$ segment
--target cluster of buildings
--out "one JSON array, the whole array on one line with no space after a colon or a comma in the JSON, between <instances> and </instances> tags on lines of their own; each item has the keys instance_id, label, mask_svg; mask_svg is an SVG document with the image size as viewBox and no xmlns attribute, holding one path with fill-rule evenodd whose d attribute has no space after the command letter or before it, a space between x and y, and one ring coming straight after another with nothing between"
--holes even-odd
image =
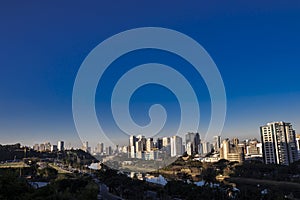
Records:
<instances>
[{"instance_id":1,"label":"cluster of buildings","mask_svg":"<svg viewBox=\"0 0 300 200\"><path fill-rule=\"evenodd\" d=\"M282 122L282 121L280 122L272 122L260 127L261 143L257 139L247 140L240 142L238 138L228 139L221 140L221 136L214 136L212 143L205 141L201 141L200 133L187 133L185 136L185 142L181 137L177 136L158 138L155 140L152 138L146 138L142 135L136 136L130 136L129 141L129 146L125 148L124 154L127 151L130 158L135 158L149 160L163 159L165 155L172 157L177 157L182 155L185 153L188 155L193 155L203 162L216 162L221 159L225 159L234 162L242 162L245 160L261 160L268 164L275 164L288 165L300 159L300 135L296 135L295 131L292 127L291 123Z\"/></svg>"},{"instance_id":2,"label":"cluster of buildings","mask_svg":"<svg viewBox=\"0 0 300 200\"><path fill-rule=\"evenodd\" d=\"M213 149L212 145L208 142L201 142L200 135L199 133L187 133L185 136L185 142L181 137L177 136L166 137L158 138L155 140L152 138L146 138L142 135L136 136L130 136L128 149L130 158L138 158L147 160L160 159L163 157L161 156L177 157L183 155L186 151L188 155L202 154L201 155L209 153ZM220 144L220 137L216 136L219 140L218 147Z\"/></svg>"},{"instance_id":3,"label":"cluster of buildings","mask_svg":"<svg viewBox=\"0 0 300 200\"><path fill-rule=\"evenodd\" d=\"M164 137L155 139L153 138L147 138L143 135L133 136L135 135L130 136L128 145L121 147L117 145L115 149L110 146L105 148L103 143L98 143L93 150L89 147L88 142L84 142L81 149L94 155L99 155L108 156L115 155L120 153L128 155L129 158L133 158L147 160L162 160L168 157L178 157L184 155L182 154L192 155L197 159L203 162L216 162L221 159L225 159L234 162L242 162L249 159L257 159L262 160L267 164L275 164L288 165L300 159L300 134L296 135L295 131L290 123L282 122L272 122L260 127L261 143L256 139L240 141L237 137L230 140L228 138L222 140L220 136L214 136L212 142L202 141L199 133L187 133L184 139L178 136ZM48 142L33 145L33 149L41 152L64 151L64 141L58 141L56 145L52 145Z\"/></svg>"},{"instance_id":4,"label":"cluster of buildings","mask_svg":"<svg viewBox=\"0 0 300 200\"><path fill-rule=\"evenodd\" d=\"M34 144L33 148L35 151L44 152L49 152L64 151L65 149L64 145L64 141L58 141L56 146L56 144L53 144L53 145L49 142L47 142L39 144Z\"/></svg>"},{"instance_id":5,"label":"cluster of buildings","mask_svg":"<svg viewBox=\"0 0 300 200\"><path fill-rule=\"evenodd\" d=\"M232 161L243 162L245 158L262 157L262 144L255 140L247 140L240 143L238 138L235 138L230 141L226 139L222 141L220 136L214 136L212 143L205 141L201 141L200 133L187 133L184 141L181 137L177 136L158 138L155 140L152 138L146 138L142 135L136 136L131 135L129 139L128 154L129 158L135 158L147 160L156 160L163 159L167 156L168 157L179 157L185 153L188 155L193 155L199 158L199 160L207 162L216 162L221 159L226 159Z\"/></svg>"},{"instance_id":6,"label":"cluster of buildings","mask_svg":"<svg viewBox=\"0 0 300 200\"><path fill-rule=\"evenodd\" d=\"M82 150L89 153L93 155L103 155L108 156L118 152L118 145L114 151L111 146L106 147L105 149L104 144L105 143L98 143L93 150L92 152L92 148L88 145L88 141L84 141L86 142L83 142L83 144L81 148Z\"/></svg>"},{"instance_id":7,"label":"cluster of buildings","mask_svg":"<svg viewBox=\"0 0 300 200\"><path fill-rule=\"evenodd\" d=\"M169 156L174 157L182 155L184 151L184 148L182 144L182 138L178 136L177 136L158 138L155 140L152 138L145 138L147 137L141 135L135 136L131 135L129 139L128 154L129 158L135 158L148 160L152 160L161 159L166 156Z\"/></svg>"}]
</instances>

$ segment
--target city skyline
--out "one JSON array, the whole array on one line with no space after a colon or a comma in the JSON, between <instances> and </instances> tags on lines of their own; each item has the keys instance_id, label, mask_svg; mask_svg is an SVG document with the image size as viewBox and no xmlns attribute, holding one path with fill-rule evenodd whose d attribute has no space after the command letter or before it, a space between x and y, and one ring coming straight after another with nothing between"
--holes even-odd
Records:
<instances>
[{"instance_id":1,"label":"city skyline","mask_svg":"<svg viewBox=\"0 0 300 200\"><path fill-rule=\"evenodd\" d=\"M56 144L61 141L64 143L65 149L67 145L67 149L74 148L81 149L84 145L87 142L88 142L90 147L96 147L99 143L103 143L105 145L106 145L103 141L80 141L76 143L70 143L72 142L65 140L60 139L62 138L57 138L50 140L49 139L33 140L36 142L31 143L27 143L23 141L17 140L10 143L0 143L3 145L8 145L18 143L22 144L22 145L30 147L35 145L36 144L43 144L47 143ZM262 124L257 126L258 132L256 135L249 136L242 136L234 135L228 136L222 135L218 135L221 139L232 138L238 137L239 138L243 141L251 139L256 139L261 140L261 132L260 128L265 125ZM200 133L186 132L188 133L183 133L183 144L187 145L186 144L186 142L185 138L187 134L191 133L200 135L200 140L207 142L214 143L216 139L214 139L217 135L214 136L205 140L203 140ZM151 137L154 139L163 138L167 137L170 138L175 135L169 134L166 135L158 136ZM128 141L129 140L126 140L114 145L123 146L127 145ZM284 121L282 120L278 121L268 121L264 124L276 123ZM140 134L132 135L128 136L128 139L133 136L144 136L143 134L139 133ZM295 130L295 135L300 134L300 130L299 133L295 128L292 130ZM294 128L295 127L295 123L292 123Z\"/></svg>"},{"instance_id":2,"label":"city skyline","mask_svg":"<svg viewBox=\"0 0 300 200\"><path fill-rule=\"evenodd\" d=\"M182 139L182 144L186 146L190 144L191 152L195 153L199 153L198 145L202 143L207 143L216 150L220 150L223 141L229 139L230 137L223 137L220 135L213 136L212 138L204 139L201 136L201 134L194 132L187 132L181 137L177 135L173 135L169 136L167 135L151 137L146 137L142 134L128 136L128 140L126 142L112 146L106 144L101 141L93 142L94 145L90 145L89 141L83 141L79 147L73 146L69 143L67 143L68 147L65 146L65 141L57 140L53 143L58 143L55 145L60 152L62 148L63 149L68 149L75 148L80 149L91 152L97 151L97 147L98 149L100 144L103 152L106 146L113 147L111 148L117 147L121 148L126 146L130 149L131 146L134 146L134 148L143 148L141 147L136 147L138 141L144 140L142 145L144 145L145 151L148 151L148 143L150 138L152 144L158 145L157 143L161 143L159 146L163 147L171 143L171 137L178 137ZM290 128L295 136L300 134L296 132L296 130L292 128L293 124L289 122L279 121L273 121L266 123L266 125L259 126L260 132L260 136L258 137L240 138L242 137L236 136L232 137L232 138L237 140L236 144L241 141L256 140L264 143L265 138L262 135L262 130L268 127L267 131L268 130L272 130L274 132L273 128L269 128L269 126L276 124L282 125L290 127ZM52 143L46 140L39 143L44 145ZM23 145L28 147L32 146L39 145L37 142L33 145ZM265 133L270 134L269 131ZM296 147L300 145L297 143ZM266 136L267 139L270 136ZM187 149L184 150L187 151Z\"/></svg>"},{"instance_id":3,"label":"city skyline","mask_svg":"<svg viewBox=\"0 0 300 200\"><path fill-rule=\"evenodd\" d=\"M291 123L281 121L279 122L270 122L260 127L261 141L253 137L242 141L239 137L227 138L221 138L221 136L214 136L212 142L208 142L208 140L201 140L199 133L195 133L189 132L185 134L183 138L176 135L156 138L150 137L146 137L142 135L131 135L128 139L127 144L123 146L122 145L110 146L100 142L95 146L91 146L88 141L83 142L81 148L65 147L65 142L60 140L55 145L49 142L45 142L40 144L35 144L30 147L21 146L26 153L26 149L32 149L37 152L54 153L58 155L66 151L73 151L79 149L94 156L98 161L118 170L127 169L135 163L137 164L148 163L141 168L150 169L146 166L156 169L174 162L177 158L192 157L194 161L198 161L208 163L216 163L225 160L232 162L236 162L241 164L245 162L262 162L266 164L290 165L300 159L300 134L296 134ZM20 148L20 144L14 145Z\"/></svg>"},{"instance_id":4,"label":"city skyline","mask_svg":"<svg viewBox=\"0 0 300 200\"><path fill-rule=\"evenodd\" d=\"M133 28L149 26L164 27L179 31L193 38L203 46L217 65L225 85L227 98L227 113L225 125L221 136L230 137L237 136L243 138L260 137L259 127L270 121L287 121L292 122L296 131L300 131L300 106L298 102L300 95L300 85L297 80L300 74L298 56L300 51L299 4L296 0L288 3L279 2L248 2L246 6L239 3L196 3L192 6L185 3L172 2L172 10L168 2L162 2L158 5L144 2L120 2L120 6L116 8L113 4L100 2L83 7L76 3L62 3L57 12L52 12L58 7L54 4L15 4L11 2L3 3L0 9L2 15L1 22L1 44L2 60L0 77L1 81L0 87L1 95L0 129L1 143L8 144L19 142L29 145L46 141L54 142L57 138L80 147L82 142L79 138L73 121L72 110L72 91L75 78L82 61L95 46L114 34ZM161 87L154 86L142 88L148 92L137 91L132 99L132 115L137 124L146 125L149 121L147 108L154 103L162 103L171 117L164 131L172 134L178 125L178 103L172 93ZM177 69L181 66L189 66L184 61L164 52L147 51L142 53L137 51L127 55L114 63L114 67L103 80L115 82L120 74L120 66L131 67L137 64L150 61L160 61ZM204 135L210 119L210 101L206 86L201 77L194 77L191 70L184 70L183 74L189 77L198 91L201 114L199 133ZM104 108L108 108L109 102L99 90L96 95L96 107L98 118L106 127L112 138L116 138L117 129L111 125L111 114L99 111ZM155 95L154 91L158 91L165 95ZM68 17L65 16L64 10L68 10Z\"/></svg>"}]
</instances>

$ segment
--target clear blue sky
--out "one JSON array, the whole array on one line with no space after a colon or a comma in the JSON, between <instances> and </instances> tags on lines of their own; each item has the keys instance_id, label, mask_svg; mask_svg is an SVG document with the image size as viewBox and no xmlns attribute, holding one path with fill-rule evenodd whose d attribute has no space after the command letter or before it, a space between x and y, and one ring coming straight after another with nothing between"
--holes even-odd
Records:
<instances>
[{"instance_id":1,"label":"clear blue sky","mask_svg":"<svg viewBox=\"0 0 300 200\"><path fill-rule=\"evenodd\" d=\"M259 126L271 121L283 120L293 123L295 130L300 131L300 1L209 1L192 1L188 3L181 1L149 1L143 3L139 1L94 1L77 3L73 1L32 1L12 1L2 2L0 6L0 56L1 60L0 87L0 143L21 143L31 145L37 142L62 140L79 145L79 140L72 117L72 89L77 72L83 60L94 47L107 38L122 31L138 27L153 26L169 28L179 31L195 39L207 50L217 65L224 81L227 95L227 116L223 136L255 137L259 137ZM147 123L147 118L143 119L145 112L142 108L152 103L161 102L175 114L167 130L176 129L176 99L163 88L152 86L144 90L164 90L165 96L145 96L153 93L137 91L133 98L137 109L132 108L134 119L140 124ZM159 52L139 52L119 61L119 65L132 64L136 57L137 62L146 61L153 54L167 63L176 67L176 58ZM203 113L203 124L207 123L209 116L209 98L204 86L200 100ZM116 79L120 70L116 61L114 68L107 77L112 80ZM108 103L97 92L96 104L100 107ZM199 80L199 88L203 87L202 80ZM113 129L108 122L104 125Z\"/></svg>"}]
</instances>

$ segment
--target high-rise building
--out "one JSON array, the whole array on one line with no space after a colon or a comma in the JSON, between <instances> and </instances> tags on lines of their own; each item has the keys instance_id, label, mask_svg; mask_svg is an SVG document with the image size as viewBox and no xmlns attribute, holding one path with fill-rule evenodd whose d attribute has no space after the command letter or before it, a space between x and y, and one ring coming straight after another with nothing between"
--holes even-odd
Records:
<instances>
[{"instance_id":1,"label":"high-rise building","mask_svg":"<svg viewBox=\"0 0 300 200\"><path fill-rule=\"evenodd\" d=\"M179 156L182 155L183 151L182 153L182 138L178 136L172 136L171 139L170 144L171 142L171 157Z\"/></svg>"},{"instance_id":2,"label":"high-rise building","mask_svg":"<svg viewBox=\"0 0 300 200\"><path fill-rule=\"evenodd\" d=\"M39 149L40 152L44 152L46 150L45 145L46 144L40 144Z\"/></svg>"},{"instance_id":3,"label":"high-rise building","mask_svg":"<svg viewBox=\"0 0 300 200\"><path fill-rule=\"evenodd\" d=\"M171 154L171 148L170 141L170 137L163 137L162 140L162 144L163 148L162 146L163 151L167 154L166 155L170 156Z\"/></svg>"},{"instance_id":4,"label":"high-rise building","mask_svg":"<svg viewBox=\"0 0 300 200\"><path fill-rule=\"evenodd\" d=\"M221 147L221 136L214 136L213 139L213 145L214 151L219 152L219 151Z\"/></svg>"},{"instance_id":5,"label":"high-rise building","mask_svg":"<svg viewBox=\"0 0 300 200\"><path fill-rule=\"evenodd\" d=\"M136 146L130 146L129 149L129 154L131 158L136 158L135 147Z\"/></svg>"},{"instance_id":6,"label":"high-rise building","mask_svg":"<svg viewBox=\"0 0 300 200\"><path fill-rule=\"evenodd\" d=\"M270 164L272 163L277 164L288 165L298 160L298 155L296 143L295 131L290 123L282 122L273 122L266 125L260 127L261 137L263 148L263 156L265 164Z\"/></svg>"},{"instance_id":7,"label":"high-rise building","mask_svg":"<svg viewBox=\"0 0 300 200\"><path fill-rule=\"evenodd\" d=\"M256 140L250 140L252 141L248 141L246 147L246 155L248 156L250 156L255 155L253 156L261 155L262 153L262 144L260 143Z\"/></svg>"},{"instance_id":8,"label":"high-rise building","mask_svg":"<svg viewBox=\"0 0 300 200\"><path fill-rule=\"evenodd\" d=\"M138 135L135 139L135 143L134 147L135 153L137 152L141 152L146 151L146 146L147 140L144 136L140 135ZM133 140L132 136L130 140L132 140L133 142L134 138ZM152 143L153 143L153 139L152 138ZM153 148L153 144L152 145Z\"/></svg>"},{"instance_id":9,"label":"high-rise building","mask_svg":"<svg viewBox=\"0 0 300 200\"><path fill-rule=\"evenodd\" d=\"M97 144L96 153L100 154L104 152L104 144L103 143L99 143Z\"/></svg>"},{"instance_id":10,"label":"high-rise building","mask_svg":"<svg viewBox=\"0 0 300 200\"><path fill-rule=\"evenodd\" d=\"M133 152L134 154L136 150L135 146L136 148L136 142L137 140L135 136L133 135L131 135L129 139L129 145L130 149L129 149L131 153L132 149L134 152Z\"/></svg>"},{"instance_id":11,"label":"high-rise building","mask_svg":"<svg viewBox=\"0 0 300 200\"><path fill-rule=\"evenodd\" d=\"M185 139L186 149L188 150L187 154L188 152L188 155L190 155L194 154L195 150L195 142L194 144L195 137L195 133L192 133L190 132L185 135Z\"/></svg>"},{"instance_id":12,"label":"high-rise building","mask_svg":"<svg viewBox=\"0 0 300 200\"><path fill-rule=\"evenodd\" d=\"M186 151L188 155L192 155L193 154L192 147L192 143L190 142L189 141L186 145Z\"/></svg>"},{"instance_id":13,"label":"high-rise building","mask_svg":"<svg viewBox=\"0 0 300 200\"><path fill-rule=\"evenodd\" d=\"M58 150L57 145L51 145L51 152L56 152Z\"/></svg>"},{"instance_id":14,"label":"high-rise building","mask_svg":"<svg viewBox=\"0 0 300 200\"><path fill-rule=\"evenodd\" d=\"M39 144L35 144L33 147L33 148L35 151L39 151Z\"/></svg>"},{"instance_id":15,"label":"high-rise building","mask_svg":"<svg viewBox=\"0 0 300 200\"><path fill-rule=\"evenodd\" d=\"M45 151L50 152L51 150L51 143L50 142L46 142L44 143L45 147Z\"/></svg>"},{"instance_id":16,"label":"high-rise building","mask_svg":"<svg viewBox=\"0 0 300 200\"><path fill-rule=\"evenodd\" d=\"M112 147L110 146L108 147L106 147L106 155L112 155Z\"/></svg>"},{"instance_id":17,"label":"high-rise building","mask_svg":"<svg viewBox=\"0 0 300 200\"><path fill-rule=\"evenodd\" d=\"M296 142L298 154L298 161L300 158L300 134L297 134L296 137Z\"/></svg>"},{"instance_id":18,"label":"high-rise building","mask_svg":"<svg viewBox=\"0 0 300 200\"><path fill-rule=\"evenodd\" d=\"M211 146L209 142L207 142L203 141L202 144L202 154L207 154L211 152Z\"/></svg>"},{"instance_id":19,"label":"high-rise building","mask_svg":"<svg viewBox=\"0 0 300 200\"><path fill-rule=\"evenodd\" d=\"M237 147L238 145L239 147L239 139L237 138L233 138L232 140L232 144Z\"/></svg>"},{"instance_id":20,"label":"high-rise building","mask_svg":"<svg viewBox=\"0 0 300 200\"><path fill-rule=\"evenodd\" d=\"M90 148L91 149L88 145L88 141L86 141L83 143L82 150L86 152L90 152Z\"/></svg>"},{"instance_id":21,"label":"high-rise building","mask_svg":"<svg viewBox=\"0 0 300 200\"><path fill-rule=\"evenodd\" d=\"M199 153L199 144L201 143L200 134L198 133L196 133L194 139L194 153L197 154Z\"/></svg>"},{"instance_id":22,"label":"high-rise building","mask_svg":"<svg viewBox=\"0 0 300 200\"><path fill-rule=\"evenodd\" d=\"M135 147L135 151L138 152L144 151L143 150L143 145L142 140L137 140L139 141L136 141Z\"/></svg>"},{"instance_id":23,"label":"high-rise building","mask_svg":"<svg viewBox=\"0 0 300 200\"><path fill-rule=\"evenodd\" d=\"M235 144L231 144L229 140L230 139L226 139L224 140L223 141L220 150L220 158L223 159L228 160L232 162L243 162L244 160L244 151L243 147L239 147L239 146ZM236 143L237 140L231 140Z\"/></svg>"},{"instance_id":24,"label":"high-rise building","mask_svg":"<svg viewBox=\"0 0 300 200\"><path fill-rule=\"evenodd\" d=\"M58 143L57 147L58 151L64 151L64 141L58 141Z\"/></svg>"},{"instance_id":25,"label":"high-rise building","mask_svg":"<svg viewBox=\"0 0 300 200\"><path fill-rule=\"evenodd\" d=\"M168 147L166 146L170 145L170 137L163 137L163 147Z\"/></svg>"},{"instance_id":26,"label":"high-rise building","mask_svg":"<svg viewBox=\"0 0 300 200\"><path fill-rule=\"evenodd\" d=\"M148 138L146 142L146 151L148 152L152 151L153 147L153 138Z\"/></svg>"},{"instance_id":27,"label":"high-rise building","mask_svg":"<svg viewBox=\"0 0 300 200\"><path fill-rule=\"evenodd\" d=\"M185 137L186 150L190 149L189 150L188 152L187 150L188 155L197 154L199 153L199 145L201 142L199 133L192 133L190 132L186 134ZM188 144L189 146L189 147L187 146Z\"/></svg>"},{"instance_id":28,"label":"high-rise building","mask_svg":"<svg viewBox=\"0 0 300 200\"><path fill-rule=\"evenodd\" d=\"M162 149L163 145L163 139L161 138L157 138L156 147L158 149Z\"/></svg>"}]
</instances>

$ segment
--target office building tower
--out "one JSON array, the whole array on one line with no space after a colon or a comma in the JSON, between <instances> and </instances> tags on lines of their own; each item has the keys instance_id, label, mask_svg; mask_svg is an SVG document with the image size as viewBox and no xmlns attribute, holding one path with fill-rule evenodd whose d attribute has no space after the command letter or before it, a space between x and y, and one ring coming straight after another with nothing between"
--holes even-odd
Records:
<instances>
[{"instance_id":1,"label":"office building tower","mask_svg":"<svg viewBox=\"0 0 300 200\"><path fill-rule=\"evenodd\" d=\"M58 151L64 151L64 141L58 141L58 143L57 147Z\"/></svg>"},{"instance_id":2,"label":"office building tower","mask_svg":"<svg viewBox=\"0 0 300 200\"><path fill-rule=\"evenodd\" d=\"M213 147L215 152L219 152L219 151L221 147L221 136L214 136L213 139Z\"/></svg>"},{"instance_id":3,"label":"office building tower","mask_svg":"<svg viewBox=\"0 0 300 200\"><path fill-rule=\"evenodd\" d=\"M185 139L186 149L189 149L188 155L190 155L194 154L195 150L195 142L194 144L195 137L195 133L189 133L191 132L187 133L185 136ZM189 145L189 147L186 146Z\"/></svg>"},{"instance_id":4,"label":"office building tower","mask_svg":"<svg viewBox=\"0 0 300 200\"><path fill-rule=\"evenodd\" d=\"M96 153L100 154L104 152L104 144L102 143L98 143L96 149Z\"/></svg>"},{"instance_id":5,"label":"office building tower","mask_svg":"<svg viewBox=\"0 0 300 200\"><path fill-rule=\"evenodd\" d=\"M137 152L141 152L146 151L146 146L147 140L144 136L140 135L136 136L138 137L131 136L130 141L131 141L130 144L134 141L135 141L134 145L130 145L135 147L134 148L135 153ZM133 148L130 148L131 151ZM153 138L152 141L153 143Z\"/></svg>"},{"instance_id":6,"label":"office building tower","mask_svg":"<svg viewBox=\"0 0 300 200\"><path fill-rule=\"evenodd\" d=\"M88 141L87 141L83 143L82 150L86 152L90 152L90 147L88 145Z\"/></svg>"},{"instance_id":7,"label":"office building tower","mask_svg":"<svg viewBox=\"0 0 300 200\"><path fill-rule=\"evenodd\" d=\"M228 160L231 162L240 162L240 163L244 161L245 155L244 156L244 151L243 147L236 146L236 144L232 144L230 143L229 139L224 139L221 145L220 152L220 158L223 159ZM233 140L231 141L236 143L237 140Z\"/></svg>"},{"instance_id":8,"label":"office building tower","mask_svg":"<svg viewBox=\"0 0 300 200\"><path fill-rule=\"evenodd\" d=\"M202 154L207 154L211 152L211 146L209 142L207 142L203 141L202 144Z\"/></svg>"},{"instance_id":9,"label":"office building tower","mask_svg":"<svg viewBox=\"0 0 300 200\"><path fill-rule=\"evenodd\" d=\"M46 142L44 143L45 147L45 151L50 152L51 150L51 143L50 142Z\"/></svg>"},{"instance_id":10,"label":"office building tower","mask_svg":"<svg viewBox=\"0 0 300 200\"><path fill-rule=\"evenodd\" d=\"M56 152L58 150L57 145L51 145L51 152Z\"/></svg>"},{"instance_id":11,"label":"office building tower","mask_svg":"<svg viewBox=\"0 0 300 200\"><path fill-rule=\"evenodd\" d=\"M108 147L106 147L106 155L112 155L112 147L110 146Z\"/></svg>"},{"instance_id":12,"label":"office building tower","mask_svg":"<svg viewBox=\"0 0 300 200\"><path fill-rule=\"evenodd\" d=\"M135 152L142 152L143 150L143 144L142 140L138 140L137 142L136 140L135 148Z\"/></svg>"},{"instance_id":13,"label":"office building tower","mask_svg":"<svg viewBox=\"0 0 300 200\"><path fill-rule=\"evenodd\" d=\"M178 136L172 136L170 141L171 147L171 157L179 156L182 155L183 151L182 153L182 138Z\"/></svg>"},{"instance_id":14,"label":"office building tower","mask_svg":"<svg viewBox=\"0 0 300 200\"><path fill-rule=\"evenodd\" d=\"M296 141L295 130L293 130L292 125L288 123L282 121L280 122L273 122L266 125L260 127L261 137L263 149L263 156L265 164L272 164L270 163L277 164L288 165L298 160L298 154L297 150Z\"/></svg>"},{"instance_id":15,"label":"office building tower","mask_svg":"<svg viewBox=\"0 0 300 200\"><path fill-rule=\"evenodd\" d=\"M129 147L127 146L123 146L122 149L122 153L128 153L129 151Z\"/></svg>"},{"instance_id":16,"label":"office building tower","mask_svg":"<svg viewBox=\"0 0 300 200\"><path fill-rule=\"evenodd\" d=\"M146 151L148 152L152 151L153 147L153 138L148 138L146 142Z\"/></svg>"},{"instance_id":17,"label":"office building tower","mask_svg":"<svg viewBox=\"0 0 300 200\"><path fill-rule=\"evenodd\" d=\"M236 146L236 148L239 144L239 139L237 138L233 138L232 141L232 145Z\"/></svg>"},{"instance_id":18,"label":"office building tower","mask_svg":"<svg viewBox=\"0 0 300 200\"><path fill-rule=\"evenodd\" d=\"M163 147L168 147L166 146L170 145L170 137L163 137Z\"/></svg>"},{"instance_id":19,"label":"office building tower","mask_svg":"<svg viewBox=\"0 0 300 200\"><path fill-rule=\"evenodd\" d=\"M199 153L199 145L201 142L199 133L192 133L190 132L185 135L185 139L186 149L191 149L191 151L189 151L188 155L197 154ZM186 146L189 145L189 147ZM190 153L192 154L189 154Z\"/></svg>"},{"instance_id":20,"label":"office building tower","mask_svg":"<svg viewBox=\"0 0 300 200\"><path fill-rule=\"evenodd\" d=\"M194 148L194 153L197 154L199 153L199 144L201 143L200 134L198 133L196 133L194 139L194 146L195 150Z\"/></svg>"},{"instance_id":21,"label":"office building tower","mask_svg":"<svg viewBox=\"0 0 300 200\"><path fill-rule=\"evenodd\" d=\"M35 144L33 147L33 148L35 151L39 151L39 144Z\"/></svg>"},{"instance_id":22,"label":"office building tower","mask_svg":"<svg viewBox=\"0 0 300 200\"><path fill-rule=\"evenodd\" d=\"M198 153L201 155L203 155L203 148L202 141L198 146Z\"/></svg>"},{"instance_id":23,"label":"office building tower","mask_svg":"<svg viewBox=\"0 0 300 200\"><path fill-rule=\"evenodd\" d=\"M156 144L156 148L158 149L162 149L163 145L163 139L162 138L158 138Z\"/></svg>"},{"instance_id":24,"label":"office building tower","mask_svg":"<svg viewBox=\"0 0 300 200\"><path fill-rule=\"evenodd\" d=\"M193 154L192 147L192 143L190 142L189 141L186 145L186 151L188 155L192 155Z\"/></svg>"},{"instance_id":25,"label":"office building tower","mask_svg":"<svg viewBox=\"0 0 300 200\"><path fill-rule=\"evenodd\" d=\"M137 139L134 135L131 135L129 139L129 145L130 149L129 149L131 153L131 150L134 150L135 151L135 147ZM130 148L133 146L134 148Z\"/></svg>"},{"instance_id":26,"label":"office building tower","mask_svg":"<svg viewBox=\"0 0 300 200\"><path fill-rule=\"evenodd\" d=\"M40 144L39 149L40 152L44 152L46 150L45 145L46 144Z\"/></svg>"},{"instance_id":27,"label":"office building tower","mask_svg":"<svg viewBox=\"0 0 300 200\"><path fill-rule=\"evenodd\" d=\"M298 154L298 161L300 158L300 134L297 134L296 137L296 142Z\"/></svg>"},{"instance_id":28,"label":"office building tower","mask_svg":"<svg viewBox=\"0 0 300 200\"><path fill-rule=\"evenodd\" d=\"M135 147L136 146L130 146L129 149L129 154L131 158L136 158Z\"/></svg>"}]
</instances>

